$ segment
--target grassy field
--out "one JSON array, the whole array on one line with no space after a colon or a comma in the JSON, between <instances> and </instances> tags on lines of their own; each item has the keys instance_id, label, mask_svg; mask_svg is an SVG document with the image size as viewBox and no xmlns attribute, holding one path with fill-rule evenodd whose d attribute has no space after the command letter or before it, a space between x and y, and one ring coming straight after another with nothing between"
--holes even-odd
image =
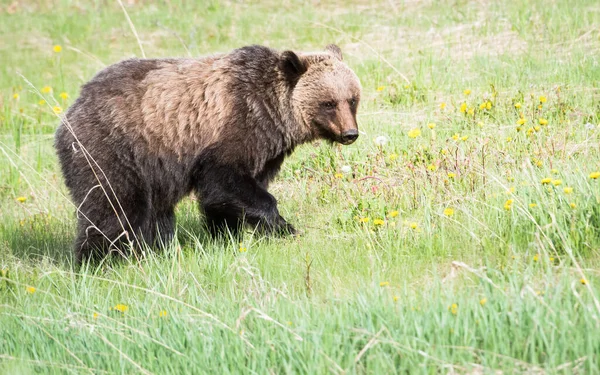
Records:
<instances>
[{"instance_id":1,"label":"grassy field","mask_svg":"<svg viewBox=\"0 0 600 375\"><path fill-rule=\"evenodd\" d=\"M252 2L130 1L121 6L118 1L0 1L0 374L58 373L191 373L278 373L585 374L600 373L600 65L600 6L596 0L496 1L438 1ZM300 237L270 240L247 233L242 243L211 240L202 229L202 220L191 197L178 206L177 241L139 262L121 262L96 269L71 265L76 216L59 172L52 144L59 118L78 95L78 88L103 67L127 57L201 56L250 44L264 44L278 49L317 50L329 43L338 43L365 87L359 115L360 138L353 146L305 145L287 160L272 189L282 212L302 233Z\"/></svg>"}]
</instances>

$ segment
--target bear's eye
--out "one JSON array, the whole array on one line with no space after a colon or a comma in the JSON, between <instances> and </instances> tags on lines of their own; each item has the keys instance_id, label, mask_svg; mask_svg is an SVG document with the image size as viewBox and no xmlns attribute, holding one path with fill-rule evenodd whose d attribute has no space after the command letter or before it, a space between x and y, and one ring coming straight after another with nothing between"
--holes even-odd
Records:
<instances>
[{"instance_id":1,"label":"bear's eye","mask_svg":"<svg viewBox=\"0 0 600 375\"><path fill-rule=\"evenodd\" d=\"M355 107L357 104L357 100L356 98L352 98L349 100L349 104L351 107Z\"/></svg>"},{"instance_id":2,"label":"bear's eye","mask_svg":"<svg viewBox=\"0 0 600 375\"><path fill-rule=\"evenodd\" d=\"M324 102L320 103L320 106L325 109L332 110L330 109L334 109L337 107L337 103L334 101L326 101L328 102Z\"/></svg>"}]
</instances>

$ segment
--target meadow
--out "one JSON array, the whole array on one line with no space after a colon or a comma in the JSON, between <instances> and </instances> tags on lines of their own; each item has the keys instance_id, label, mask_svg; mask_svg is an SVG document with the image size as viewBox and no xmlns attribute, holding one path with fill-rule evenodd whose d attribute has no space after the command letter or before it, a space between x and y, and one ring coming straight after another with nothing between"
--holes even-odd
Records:
<instances>
[{"instance_id":1,"label":"meadow","mask_svg":"<svg viewBox=\"0 0 600 375\"><path fill-rule=\"evenodd\" d=\"M600 374L600 63L600 5L594 0L464 1L418 1L244 2L35 0L0 1L0 374L57 373L198 374L202 373L413 374ZM53 147L53 134L64 112L77 96L79 87L105 66L128 57L202 56L251 44L303 51L319 50L329 43L337 43L364 85L359 117L360 138L350 147L320 143L302 146L287 161L270 191L278 198L281 214L303 233L298 237L269 239L247 232L242 242L208 237L194 197L187 198L177 209L177 238L172 244L141 259L80 267L73 265L72 248L75 232L75 211L61 177Z\"/></svg>"}]
</instances>

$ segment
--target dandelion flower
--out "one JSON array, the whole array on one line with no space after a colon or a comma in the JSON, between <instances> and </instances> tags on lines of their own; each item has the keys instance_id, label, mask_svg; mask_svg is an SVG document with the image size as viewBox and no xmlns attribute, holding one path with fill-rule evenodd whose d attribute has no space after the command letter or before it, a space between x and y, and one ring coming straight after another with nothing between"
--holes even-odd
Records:
<instances>
[{"instance_id":1,"label":"dandelion flower","mask_svg":"<svg viewBox=\"0 0 600 375\"><path fill-rule=\"evenodd\" d=\"M562 184L562 180L558 179L554 179L556 180L552 180L552 184L555 186L558 186Z\"/></svg>"},{"instance_id":2,"label":"dandelion flower","mask_svg":"<svg viewBox=\"0 0 600 375\"><path fill-rule=\"evenodd\" d=\"M159 317L166 317L168 313L167 312L166 310L161 310L159 313Z\"/></svg>"},{"instance_id":3,"label":"dandelion flower","mask_svg":"<svg viewBox=\"0 0 600 375\"><path fill-rule=\"evenodd\" d=\"M455 133L451 138L456 141L457 141L460 137L459 133Z\"/></svg>"},{"instance_id":4,"label":"dandelion flower","mask_svg":"<svg viewBox=\"0 0 600 375\"><path fill-rule=\"evenodd\" d=\"M437 126L436 125L435 123L428 123L428 125L427 125L429 129L433 129Z\"/></svg>"},{"instance_id":5,"label":"dandelion flower","mask_svg":"<svg viewBox=\"0 0 600 375\"><path fill-rule=\"evenodd\" d=\"M442 110L446 108L446 104L447 103L444 102L440 103L440 109L442 109Z\"/></svg>"},{"instance_id":6,"label":"dandelion flower","mask_svg":"<svg viewBox=\"0 0 600 375\"><path fill-rule=\"evenodd\" d=\"M491 110L492 106L492 102L490 101L489 100L486 104L486 108L487 110Z\"/></svg>"},{"instance_id":7,"label":"dandelion flower","mask_svg":"<svg viewBox=\"0 0 600 375\"><path fill-rule=\"evenodd\" d=\"M452 172L448 172L447 175L448 178L454 179L456 177L456 173Z\"/></svg>"},{"instance_id":8,"label":"dandelion flower","mask_svg":"<svg viewBox=\"0 0 600 375\"><path fill-rule=\"evenodd\" d=\"M534 130L537 132L538 132L542 129L541 128L539 125L535 125L537 126L534 126Z\"/></svg>"},{"instance_id":9,"label":"dandelion flower","mask_svg":"<svg viewBox=\"0 0 600 375\"><path fill-rule=\"evenodd\" d=\"M53 112L56 114L58 114L62 113L62 108L59 106L54 106L53 108Z\"/></svg>"},{"instance_id":10,"label":"dandelion flower","mask_svg":"<svg viewBox=\"0 0 600 375\"><path fill-rule=\"evenodd\" d=\"M412 229L413 229L413 230L418 228L418 223L416 222L411 222L407 224L409 225L408 226Z\"/></svg>"},{"instance_id":11,"label":"dandelion flower","mask_svg":"<svg viewBox=\"0 0 600 375\"><path fill-rule=\"evenodd\" d=\"M590 179L598 179L600 176L600 172L592 172L589 176Z\"/></svg>"},{"instance_id":12,"label":"dandelion flower","mask_svg":"<svg viewBox=\"0 0 600 375\"><path fill-rule=\"evenodd\" d=\"M391 211L389 214L389 217L394 218L398 216L399 212L397 210L393 210L395 211Z\"/></svg>"},{"instance_id":13,"label":"dandelion flower","mask_svg":"<svg viewBox=\"0 0 600 375\"><path fill-rule=\"evenodd\" d=\"M393 153L389 155L389 159L390 161L394 161L398 159L398 155L395 153Z\"/></svg>"},{"instance_id":14,"label":"dandelion flower","mask_svg":"<svg viewBox=\"0 0 600 375\"><path fill-rule=\"evenodd\" d=\"M548 124L548 120L543 118L539 118L539 120L538 120L540 125L544 126Z\"/></svg>"},{"instance_id":15,"label":"dandelion flower","mask_svg":"<svg viewBox=\"0 0 600 375\"><path fill-rule=\"evenodd\" d=\"M546 96L543 96L543 95L539 97L539 99L540 103L544 103L548 101L547 100Z\"/></svg>"},{"instance_id":16,"label":"dandelion flower","mask_svg":"<svg viewBox=\"0 0 600 375\"><path fill-rule=\"evenodd\" d=\"M62 51L62 47L59 45L54 45L53 47L53 51L56 53L60 53Z\"/></svg>"},{"instance_id":17,"label":"dandelion flower","mask_svg":"<svg viewBox=\"0 0 600 375\"><path fill-rule=\"evenodd\" d=\"M467 105L466 102L463 102L460 106L460 112L462 113L466 113L467 109Z\"/></svg>"},{"instance_id":18,"label":"dandelion flower","mask_svg":"<svg viewBox=\"0 0 600 375\"><path fill-rule=\"evenodd\" d=\"M564 191L565 194L571 194L573 192L573 188L571 187L564 187L563 191Z\"/></svg>"},{"instance_id":19,"label":"dandelion flower","mask_svg":"<svg viewBox=\"0 0 600 375\"><path fill-rule=\"evenodd\" d=\"M450 207L448 207L444 209L443 214L446 216L450 217L454 215L454 209Z\"/></svg>"},{"instance_id":20,"label":"dandelion flower","mask_svg":"<svg viewBox=\"0 0 600 375\"><path fill-rule=\"evenodd\" d=\"M585 278L581 278L580 281L580 282L582 285L586 285L587 284L587 280Z\"/></svg>"},{"instance_id":21,"label":"dandelion flower","mask_svg":"<svg viewBox=\"0 0 600 375\"><path fill-rule=\"evenodd\" d=\"M450 313L451 312L453 315L457 315L458 309L458 305L455 303L454 303L449 306Z\"/></svg>"},{"instance_id":22,"label":"dandelion flower","mask_svg":"<svg viewBox=\"0 0 600 375\"><path fill-rule=\"evenodd\" d=\"M460 139L463 141L466 141L469 137L470 136L466 135L464 137L463 135Z\"/></svg>"},{"instance_id":23,"label":"dandelion flower","mask_svg":"<svg viewBox=\"0 0 600 375\"><path fill-rule=\"evenodd\" d=\"M338 178L338 179L343 177L343 174L341 173L337 173L333 176L336 178Z\"/></svg>"},{"instance_id":24,"label":"dandelion flower","mask_svg":"<svg viewBox=\"0 0 600 375\"><path fill-rule=\"evenodd\" d=\"M512 137L507 137L506 140L506 142L511 142L512 141Z\"/></svg>"},{"instance_id":25,"label":"dandelion flower","mask_svg":"<svg viewBox=\"0 0 600 375\"><path fill-rule=\"evenodd\" d=\"M486 103L484 102L480 104L479 107L481 110L486 109Z\"/></svg>"},{"instance_id":26,"label":"dandelion flower","mask_svg":"<svg viewBox=\"0 0 600 375\"><path fill-rule=\"evenodd\" d=\"M384 225L385 221L381 219L375 219L373 222L374 225L379 226Z\"/></svg>"},{"instance_id":27,"label":"dandelion flower","mask_svg":"<svg viewBox=\"0 0 600 375\"><path fill-rule=\"evenodd\" d=\"M481 299L479 303L480 303L481 306L484 306L487 302L487 297L486 299L485 297Z\"/></svg>"},{"instance_id":28,"label":"dandelion flower","mask_svg":"<svg viewBox=\"0 0 600 375\"><path fill-rule=\"evenodd\" d=\"M34 294L36 292L36 288L32 286L27 286L26 288L26 292L30 294Z\"/></svg>"},{"instance_id":29,"label":"dandelion flower","mask_svg":"<svg viewBox=\"0 0 600 375\"><path fill-rule=\"evenodd\" d=\"M21 197L17 197L16 200L21 203L23 203L28 199L24 196L19 196Z\"/></svg>"},{"instance_id":30,"label":"dandelion flower","mask_svg":"<svg viewBox=\"0 0 600 375\"><path fill-rule=\"evenodd\" d=\"M92 316L94 320L95 319L98 319L99 315L97 312L94 312Z\"/></svg>"},{"instance_id":31,"label":"dandelion flower","mask_svg":"<svg viewBox=\"0 0 600 375\"><path fill-rule=\"evenodd\" d=\"M505 203L504 205L504 209L508 211L510 211L512 207L513 201L513 199L508 199Z\"/></svg>"},{"instance_id":32,"label":"dandelion flower","mask_svg":"<svg viewBox=\"0 0 600 375\"><path fill-rule=\"evenodd\" d=\"M376 91L380 92L384 90L385 88L385 86L378 86L376 90Z\"/></svg>"},{"instance_id":33,"label":"dandelion flower","mask_svg":"<svg viewBox=\"0 0 600 375\"><path fill-rule=\"evenodd\" d=\"M438 168L433 164L431 164L427 166L427 168L428 170L433 172L434 171Z\"/></svg>"},{"instance_id":34,"label":"dandelion flower","mask_svg":"<svg viewBox=\"0 0 600 375\"><path fill-rule=\"evenodd\" d=\"M13 99L18 100L19 98L19 94L18 93L14 93L13 95Z\"/></svg>"},{"instance_id":35,"label":"dandelion flower","mask_svg":"<svg viewBox=\"0 0 600 375\"><path fill-rule=\"evenodd\" d=\"M126 305L122 304L118 304L113 307L113 310L120 311L118 312L124 313L128 311L129 307Z\"/></svg>"},{"instance_id":36,"label":"dandelion flower","mask_svg":"<svg viewBox=\"0 0 600 375\"><path fill-rule=\"evenodd\" d=\"M520 109L522 105L521 103L515 103L514 106L516 109Z\"/></svg>"},{"instance_id":37,"label":"dandelion flower","mask_svg":"<svg viewBox=\"0 0 600 375\"><path fill-rule=\"evenodd\" d=\"M379 286L382 287L389 286L390 284L390 282L388 281L383 281L379 283Z\"/></svg>"},{"instance_id":38,"label":"dandelion flower","mask_svg":"<svg viewBox=\"0 0 600 375\"><path fill-rule=\"evenodd\" d=\"M419 137L421 134L421 130L418 128L413 128L408 132L408 136L413 139Z\"/></svg>"},{"instance_id":39,"label":"dandelion flower","mask_svg":"<svg viewBox=\"0 0 600 375\"><path fill-rule=\"evenodd\" d=\"M49 86L45 86L40 90L42 94L47 94L51 92L52 92L52 88Z\"/></svg>"},{"instance_id":40,"label":"dandelion flower","mask_svg":"<svg viewBox=\"0 0 600 375\"><path fill-rule=\"evenodd\" d=\"M474 114L475 109L473 108L469 108L469 111L468 109L467 113L469 116L473 116Z\"/></svg>"},{"instance_id":41,"label":"dandelion flower","mask_svg":"<svg viewBox=\"0 0 600 375\"><path fill-rule=\"evenodd\" d=\"M570 202L570 206L573 210L574 209L578 206L576 204L572 202L571 204Z\"/></svg>"},{"instance_id":42,"label":"dandelion flower","mask_svg":"<svg viewBox=\"0 0 600 375\"><path fill-rule=\"evenodd\" d=\"M46 104L46 101L45 100L41 100L37 103L41 106L42 106Z\"/></svg>"},{"instance_id":43,"label":"dandelion flower","mask_svg":"<svg viewBox=\"0 0 600 375\"><path fill-rule=\"evenodd\" d=\"M400 299L399 298L398 296L393 296L393 301L396 302Z\"/></svg>"},{"instance_id":44,"label":"dandelion flower","mask_svg":"<svg viewBox=\"0 0 600 375\"><path fill-rule=\"evenodd\" d=\"M550 184L552 181L552 179L550 178L543 178L541 181L541 183L545 185L546 184Z\"/></svg>"},{"instance_id":45,"label":"dandelion flower","mask_svg":"<svg viewBox=\"0 0 600 375\"><path fill-rule=\"evenodd\" d=\"M358 220L362 223L367 223L371 220L370 219L369 217L363 217Z\"/></svg>"},{"instance_id":46,"label":"dandelion flower","mask_svg":"<svg viewBox=\"0 0 600 375\"><path fill-rule=\"evenodd\" d=\"M559 170L555 168L553 168L552 170L551 168L551 173L554 174L558 174L559 172Z\"/></svg>"},{"instance_id":47,"label":"dandelion flower","mask_svg":"<svg viewBox=\"0 0 600 375\"><path fill-rule=\"evenodd\" d=\"M538 206L537 205L536 203L530 203L529 206L530 208L534 208Z\"/></svg>"},{"instance_id":48,"label":"dandelion flower","mask_svg":"<svg viewBox=\"0 0 600 375\"><path fill-rule=\"evenodd\" d=\"M352 168L348 165L344 165L346 166L342 166L340 169L341 172L346 174L351 172L352 170Z\"/></svg>"},{"instance_id":49,"label":"dandelion flower","mask_svg":"<svg viewBox=\"0 0 600 375\"><path fill-rule=\"evenodd\" d=\"M246 252L247 250L247 248L243 246L240 246L239 248L239 252L242 253Z\"/></svg>"},{"instance_id":50,"label":"dandelion flower","mask_svg":"<svg viewBox=\"0 0 600 375\"><path fill-rule=\"evenodd\" d=\"M537 255L534 255L533 260L534 262L538 262L539 258L539 254L535 254Z\"/></svg>"},{"instance_id":51,"label":"dandelion flower","mask_svg":"<svg viewBox=\"0 0 600 375\"><path fill-rule=\"evenodd\" d=\"M519 125L520 126L525 124L526 123L526 119L523 118L519 118L519 120L517 120L517 125Z\"/></svg>"},{"instance_id":52,"label":"dandelion flower","mask_svg":"<svg viewBox=\"0 0 600 375\"><path fill-rule=\"evenodd\" d=\"M387 137L383 136L379 136L374 139L374 143L378 146L384 146L388 141Z\"/></svg>"},{"instance_id":53,"label":"dandelion flower","mask_svg":"<svg viewBox=\"0 0 600 375\"><path fill-rule=\"evenodd\" d=\"M509 187L509 189L507 189L506 194L509 195L513 194L515 191L515 187Z\"/></svg>"},{"instance_id":54,"label":"dandelion flower","mask_svg":"<svg viewBox=\"0 0 600 375\"><path fill-rule=\"evenodd\" d=\"M66 100L68 97L69 99L69 97L68 93L64 92L61 92L59 95L60 98L64 100Z\"/></svg>"},{"instance_id":55,"label":"dandelion flower","mask_svg":"<svg viewBox=\"0 0 600 375\"><path fill-rule=\"evenodd\" d=\"M471 90L470 89L466 89L463 91L464 95L468 95L467 96L471 94Z\"/></svg>"}]
</instances>

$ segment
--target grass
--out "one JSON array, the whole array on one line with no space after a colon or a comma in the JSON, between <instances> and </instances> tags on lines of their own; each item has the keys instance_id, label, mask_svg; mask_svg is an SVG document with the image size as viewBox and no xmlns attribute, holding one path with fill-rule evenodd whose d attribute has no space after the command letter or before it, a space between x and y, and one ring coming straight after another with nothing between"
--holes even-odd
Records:
<instances>
[{"instance_id":1,"label":"grass","mask_svg":"<svg viewBox=\"0 0 600 375\"><path fill-rule=\"evenodd\" d=\"M267 239L247 234L242 243L208 239L192 198L178 206L177 241L143 260L110 264L97 269L73 267L70 253L75 231L74 212L59 172L51 141L59 119L53 107L64 111L77 95L79 86L105 65L143 53L118 2L5 2L0 5L1 64L0 79L0 373L466 373L600 373L600 304L598 298L600 247L600 178L593 178L600 169L600 29L600 9L595 1L453 2L333 2L322 4L260 2L246 3L172 1L124 3L147 57L198 56L255 43L282 49L317 50L334 41L341 46L348 64L357 72L365 89L359 115L360 138L353 146L305 145L288 160L272 189L284 216L303 232L299 238Z\"/></svg>"}]
</instances>

